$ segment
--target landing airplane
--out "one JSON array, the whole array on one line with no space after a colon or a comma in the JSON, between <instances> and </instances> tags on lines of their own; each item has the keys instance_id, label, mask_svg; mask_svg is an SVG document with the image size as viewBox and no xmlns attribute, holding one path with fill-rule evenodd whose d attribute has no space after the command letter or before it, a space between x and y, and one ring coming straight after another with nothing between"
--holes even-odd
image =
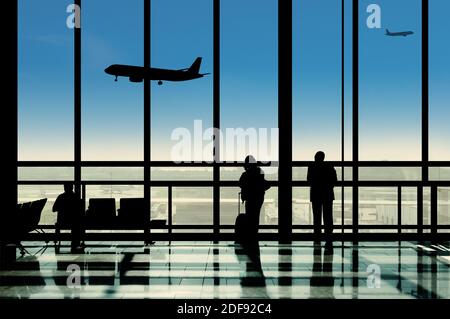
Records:
<instances>
[{"instance_id":1,"label":"landing airplane","mask_svg":"<svg viewBox=\"0 0 450 319\"><path fill-rule=\"evenodd\" d=\"M415 33L411 31L397 32L390 32L387 28L386 30L386 34L384 35L391 36L402 36L406 37L406 36L414 34Z\"/></svg>"},{"instance_id":2,"label":"landing airplane","mask_svg":"<svg viewBox=\"0 0 450 319\"><path fill-rule=\"evenodd\" d=\"M130 82L142 82L144 79L149 80L158 80L158 85L163 85L163 80L168 81L185 81L200 78L210 73L199 74L202 57L197 57L193 64L188 68L177 70L143 67L127 65L113 64L105 69L106 74L115 75L115 82L119 76L129 77Z\"/></svg>"}]
</instances>

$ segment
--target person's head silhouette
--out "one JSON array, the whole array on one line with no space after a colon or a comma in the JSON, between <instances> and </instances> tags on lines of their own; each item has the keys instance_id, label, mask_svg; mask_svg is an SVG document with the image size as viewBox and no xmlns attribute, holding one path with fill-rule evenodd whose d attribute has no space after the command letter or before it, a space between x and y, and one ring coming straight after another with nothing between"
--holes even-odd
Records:
<instances>
[{"instance_id":1,"label":"person's head silhouette","mask_svg":"<svg viewBox=\"0 0 450 319\"><path fill-rule=\"evenodd\" d=\"M315 155L314 157L316 162L323 162L325 158L325 153L321 151L318 151Z\"/></svg>"},{"instance_id":2,"label":"person's head silhouette","mask_svg":"<svg viewBox=\"0 0 450 319\"><path fill-rule=\"evenodd\" d=\"M71 183L64 183L64 191L67 193L73 192L73 184Z\"/></svg>"},{"instance_id":3,"label":"person's head silhouette","mask_svg":"<svg viewBox=\"0 0 450 319\"><path fill-rule=\"evenodd\" d=\"M245 159L244 168L246 170L250 169L252 167L256 167L256 160L252 155L248 155Z\"/></svg>"}]
</instances>

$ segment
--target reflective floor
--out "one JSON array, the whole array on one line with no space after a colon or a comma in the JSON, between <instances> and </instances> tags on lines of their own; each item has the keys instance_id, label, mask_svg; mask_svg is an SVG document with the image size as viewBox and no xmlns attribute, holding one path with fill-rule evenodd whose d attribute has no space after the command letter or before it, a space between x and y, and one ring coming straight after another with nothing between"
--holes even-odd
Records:
<instances>
[{"instance_id":1,"label":"reflective floor","mask_svg":"<svg viewBox=\"0 0 450 319\"><path fill-rule=\"evenodd\" d=\"M141 242L88 242L84 253L71 255L68 243L63 243L58 252L51 244L44 251L42 242L23 242L29 253L20 258L8 269L0 271L0 298L180 298L184 299L213 298L386 298L390 299L405 298L450 298L450 246L446 243L436 245L407 242L360 242L357 246L350 242L335 242L334 247L314 246L312 242L295 242L290 245L281 245L276 242L260 242L259 246L243 248L231 242L158 242L146 248Z\"/></svg>"}]
</instances>

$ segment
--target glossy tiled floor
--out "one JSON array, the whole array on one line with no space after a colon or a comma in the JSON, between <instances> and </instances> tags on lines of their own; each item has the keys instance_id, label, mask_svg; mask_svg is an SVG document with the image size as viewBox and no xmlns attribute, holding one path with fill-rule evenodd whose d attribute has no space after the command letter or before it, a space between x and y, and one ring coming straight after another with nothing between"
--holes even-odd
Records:
<instances>
[{"instance_id":1,"label":"glossy tiled floor","mask_svg":"<svg viewBox=\"0 0 450 319\"><path fill-rule=\"evenodd\" d=\"M281 245L276 242L261 242L258 248L245 250L231 242L222 242L215 244L208 242L159 242L147 248L138 242L89 242L84 254L71 254L68 247L63 245L57 254L53 246L49 246L44 252L38 251L44 243L26 242L25 246L32 255L26 255L18 260L10 269L0 271L0 297L5 298L181 298L185 299L214 298L450 298L450 251L448 243L443 245L419 245L409 242L360 242L357 246L349 242L337 242L331 250L315 246L310 242L295 242L291 245Z\"/></svg>"}]
</instances>

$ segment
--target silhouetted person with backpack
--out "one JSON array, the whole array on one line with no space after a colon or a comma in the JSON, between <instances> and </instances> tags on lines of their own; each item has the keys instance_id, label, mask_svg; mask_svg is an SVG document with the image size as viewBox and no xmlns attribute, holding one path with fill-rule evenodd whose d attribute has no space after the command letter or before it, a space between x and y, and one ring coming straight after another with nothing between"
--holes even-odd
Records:
<instances>
[{"instance_id":1,"label":"silhouetted person with backpack","mask_svg":"<svg viewBox=\"0 0 450 319\"><path fill-rule=\"evenodd\" d=\"M73 183L64 183L64 193L60 194L57 198L53 206L52 211L58 213L57 217L56 230L59 234L59 229L63 228L67 228L71 229L72 235L72 250L80 249L81 225L81 213L80 215L81 207L81 202L73 190Z\"/></svg>"},{"instance_id":2,"label":"silhouetted person with backpack","mask_svg":"<svg viewBox=\"0 0 450 319\"><path fill-rule=\"evenodd\" d=\"M333 166L325 162L324 163L325 153L320 151L315 154L315 162L308 168L307 179L310 185L310 200L312 204L314 225L315 242L318 243L321 239L321 229L322 215L323 217L325 232L325 238L327 242L327 245L332 245L331 239L331 235L333 231L333 209L334 191L333 189L337 182L337 178L336 171Z\"/></svg>"},{"instance_id":3,"label":"silhouetted person with backpack","mask_svg":"<svg viewBox=\"0 0 450 319\"><path fill-rule=\"evenodd\" d=\"M248 239L256 239L256 235L258 232L259 227L260 211L264 201L265 191L269 189L270 187L265 179L264 174L261 168L257 166L256 159L250 155L245 158L244 167L245 171L241 176L239 180L239 186L241 189L241 198L244 203L245 201L245 208L249 229Z\"/></svg>"}]
</instances>

